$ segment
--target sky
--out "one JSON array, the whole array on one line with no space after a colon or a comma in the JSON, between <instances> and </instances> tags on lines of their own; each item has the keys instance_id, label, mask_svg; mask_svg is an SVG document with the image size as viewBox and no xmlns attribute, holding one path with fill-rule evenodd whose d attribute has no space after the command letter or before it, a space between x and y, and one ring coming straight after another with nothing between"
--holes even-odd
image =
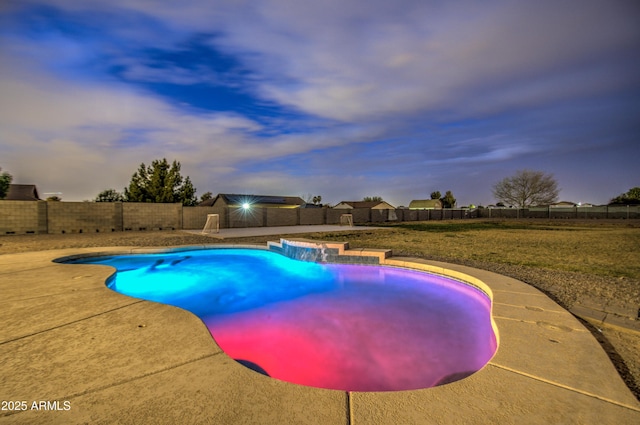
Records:
<instances>
[{"instance_id":1,"label":"sky","mask_svg":"<svg viewBox=\"0 0 640 425\"><path fill-rule=\"evenodd\" d=\"M0 167L14 176L13 184L36 184L42 198L58 192L63 201L93 200L104 189L123 190L140 164L163 158L180 162L182 176L190 176L199 196L206 192L310 197L318 195L329 205L378 195L396 207L451 190L459 206L493 204L492 185L524 168L553 174L560 188L560 200L602 204L640 184L640 4L635 0L440 1L422 0L329 0L325 1L277 0L82 0L4 0L0 2Z\"/></svg>"}]
</instances>

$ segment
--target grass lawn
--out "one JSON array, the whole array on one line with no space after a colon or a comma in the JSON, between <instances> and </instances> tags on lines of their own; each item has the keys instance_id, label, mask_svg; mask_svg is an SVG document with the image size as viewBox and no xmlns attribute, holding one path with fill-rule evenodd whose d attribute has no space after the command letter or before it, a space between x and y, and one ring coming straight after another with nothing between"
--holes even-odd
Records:
<instances>
[{"instance_id":1,"label":"grass lawn","mask_svg":"<svg viewBox=\"0 0 640 425\"><path fill-rule=\"evenodd\" d=\"M377 246L393 249L394 255L409 255L457 262L469 260L583 273L601 276L640 279L640 222L589 222L491 221L460 220L456 221L434 221L386 225L389 230L383 233L375 232L364 232L325 234L326 238L349 241L353 248Z\"/></svg>"}]
</instances>

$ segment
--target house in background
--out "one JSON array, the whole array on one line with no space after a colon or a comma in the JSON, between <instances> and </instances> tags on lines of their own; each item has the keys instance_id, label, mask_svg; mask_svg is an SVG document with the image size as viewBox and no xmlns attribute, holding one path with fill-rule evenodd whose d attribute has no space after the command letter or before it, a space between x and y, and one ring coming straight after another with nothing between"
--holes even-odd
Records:
<instances>
[{"instance_id":1,"label":"house in background","mask_svg":"<svg viewBox=\"0 0 640 425\"><path fill-rule=\"evenodd\" d=\"M567 201L558 201L560 202L553 203L548 206L551 208L572 208L577 206L577 204L573 202Z\"/></svg>"},{"instance_id":2,"label":"house in background","mask_svg":"<svg viewBox=\"0 0 640 425\"><path fill-rule=\"evenodd\" d=\"M344 209L346 210L360 208L368 208L378 210L395 210L395 207L388 203L384 201L342 201L332 208L337 209Z\"/></svg>"},{"instance_id":3,"label":"house in background","mask_svg":"<svg viewBox=\"0 0 640 425\"><path fill-rule=\"evenodd\" d=\"M438 199L429 199L427 200L412 200L409 205L409 210L425 210L438 209L442 209L442 201Z\"/></svg>"},{"instance_id":4,"label":"house in background","mask_svg":"<svg viewBox=\"0 0 640 425\"><path fill-rule=\"evenodd\" d=\"M36 201L40 200L37 189L35 185L15 184L10 184L7 194L3 200L26 201Z\"/></svg>"},{"instance_id":5,"label":"house in background","mask_svg":"<svg viewBox=\"0 0 640 425\"><path fill-rule=\"evenodd\" d=\"M245 194L219 194L213 198L200 203L199 206L230 207L235 207L240 208L246 205L257 208L299 208L306 203L299 197L277 196L269 196Z\"/></svg>"}]
</instances>

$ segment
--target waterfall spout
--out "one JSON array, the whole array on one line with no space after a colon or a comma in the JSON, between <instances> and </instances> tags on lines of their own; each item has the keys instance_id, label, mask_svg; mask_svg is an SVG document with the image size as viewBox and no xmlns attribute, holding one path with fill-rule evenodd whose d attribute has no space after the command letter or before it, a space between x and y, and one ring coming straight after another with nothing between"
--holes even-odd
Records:
<instances>
[{"instance_id":1,"label":"waterfall spout","mask_svg":"<svg viewBox=\"0 0 640 425\"><path fill-rule=\"evenodd\" d=\"M290 258L310 262L321 262L326 263L329 257L328 249L326 243L321 243L293 240L288 240L282 239L281 242L284 255Z\"/></svg>"}]
</instances>

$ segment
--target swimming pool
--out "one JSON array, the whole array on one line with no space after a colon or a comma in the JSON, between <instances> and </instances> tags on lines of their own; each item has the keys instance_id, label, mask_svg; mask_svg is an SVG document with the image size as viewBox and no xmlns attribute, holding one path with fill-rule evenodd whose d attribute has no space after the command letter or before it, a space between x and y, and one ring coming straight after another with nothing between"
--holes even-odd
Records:
<instances>
[{"instance_id":1,"label":"swimming pool","mask_svg":"<svg viewBox=\"0 0 640 425\"><path fill-rule=\"evenodd\" d=\"M200 317L221 349L232 358L256 371L277 379L303 385L348 391L393 391L426 388L459 380L481 369L495 354L497 343L491 320L491 301L486 294L473 286L441 276L405 269L382 266L329 264L299 261L267 250L234 248L228 249L181 250L156 254L137 254L81 258L66 262L110 265L118 270L106 283L109 288L125 295L176 306L190 311Z\"/></svg>"}]
</instances>

